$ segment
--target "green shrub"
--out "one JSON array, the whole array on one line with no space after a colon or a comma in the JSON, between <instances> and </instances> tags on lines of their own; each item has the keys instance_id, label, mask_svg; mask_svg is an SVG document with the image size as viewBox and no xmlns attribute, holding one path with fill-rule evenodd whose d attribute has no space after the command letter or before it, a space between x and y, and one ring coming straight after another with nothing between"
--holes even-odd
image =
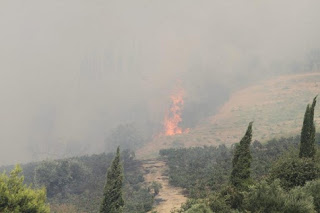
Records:
<instances>
[{"instance_id":1,"label":"green shrub","mask_svg":"<svg viewBox=\"0 0 320 213\"><path fill-rule=\"evenodd\" d=\"M313 201L313 197L312 196L307 194L301 187L297 187L293 189L288 193L286 195L284 212L287 213L316 213L315 208Z\"/></svg>"},{"instance_id":2,"label":"green shrub","mask_svg":"<svg viewBox=\"0 0 320 213\"><path fill-rule=\"evenodd\" d=\"M314 202L315 210L318 212L320 212L320 183L320 179L316 179L318 180L311 181L306 183L306 185L304 187L305 192L312 196L313 198L313 204Z\"/></svg>"},{"instance_id":3,"label":"green shrub","mask_svg":"<svg viewBox=\"0 0 320 213\"><path fill-rule=\"evenodd\" d=\"M320 176L320 169L318 164L311 158L299 158L295 152L292 152L286 155L285 155L280 159L273 165L271 170L269 179L272 181L276 179L280 179L281 186L286 189L292 188L296 186L302 186L308 181L314 180Z\"/></svg>"},{"instance_id":4,"label":"green shrub","mask_svg":"<svg viewBox=\"0 0 320 213\"><path fill-rule=\"evenodd\" d=\"M193 205L199 204L199 200L193 199L188 199L186 203L182 204L180 210L176 211L177 212L184 212L191 208ZM202 202L201 200L200 202Z\"/></svg>"},{"instance_id":5,"label":"green shrub","mask_svg":"<svg viewBox=\"0 0 320 213\"><path fill-rule=\"evenodd\" d=\"M268 183L264 181L256 185L249 188L249 191L246 197L245 202L246 209L247 209L253 212L276 212L282 209L284 205L284 198L283 200L284 192L282 188L281 188L279 180L276 181L269 185L268 184Z\"/></svg>"},{"instance_id":6,"label":"green shrub","mask_svg":"<svg viewBox=\"0 0 320 213\"><path fill-rule=\"evenodd\" d=\"M185 212L186 213L213 213L209 207L204 204L197 204L193 205L190 209Z\"/></svg>"},{"instance_id":7,"label":"green shrub","mask_svg":"<svg viewBox=\"0 0 320 213\"><path fill-rule=\"evenodd\" d=\"M153 192L154 197L155 196L159 194L160 190L162 187L161 183L160 183L153 181L151 185L148 187L148 191L151 192Z\"/></svg>"},{"instance_id":8,"label":"green shrub","mask_svg":"<svg viewBox=\"0 0 320 213\"><path fill-rule=\"evenodd\" d=\"M48 193L48 197L52 197L58 194L62 195L62 197L65 197L66 193L73 193L80 190L81 184L78 183L82 181L90 171L86 167L79 162L75 160L59 160L57 161L44 161L39 165L35 169L35 175L34 179L35 181L35 185L39 186L39 187L43 186L47 188ZM77 183L77 188L70 186L74 183ZM75 188L72 192L71 188Z\"/></svg>"},{"instance_id":9,"label":"green shrub","mask_svg":"<svg viewBox=\"0 0 320 213\"><path fill-rule=\"evenodd\" d=\"M269 185L266 181L262 181L262 182L254 186L249 188L249 190L245 196L245 200L244 203L245 209L251 212L270 213L270 212L297 213L314 213L313 198L309 195L303 191L301 187L298 187L287 192L281 187L280 180L276 180Z\"/></svg>"},{"instance_id":10,"label":"green shrub","mask_svg":"<svg viewBox=\"0 0 320 213\"><path fill-rule=\"evenodd\" d=\"M243 192L240 191L236 188L234 186L228 185L221 191L221 195L225 200L226 204L232 208L233 209L242 209L242 207L244 196Z\"/></svg>"},{"instance_id":11,"label":"green shrub","mask_svg":"<svg viewBox=\"0 0 320 213\"><path fill-rule=\"evenodd\" d=\"M22 212L35 213L49 213L50 209L46 202L46 192L44 188L36 190L34 190L30 187L23 184L24 178L21 174L22 170L20 166L16 166L10 173L9 177L4 173L0 175L0 212L7 213L18 213Z\"/></svg>"},{"instance_id":12,"label":"green shrub","mask_svg":"<svg viewBox=\"0 0 320 213\"><path fill-rule=\"evenodd\" d=\"M213 212L226 213L230 213L231 211L231 207L228 205L227 204L225 198L217 194L214 194L210 196L208 200L208 204L210 208Z\"/></svg>"}]
</instances>

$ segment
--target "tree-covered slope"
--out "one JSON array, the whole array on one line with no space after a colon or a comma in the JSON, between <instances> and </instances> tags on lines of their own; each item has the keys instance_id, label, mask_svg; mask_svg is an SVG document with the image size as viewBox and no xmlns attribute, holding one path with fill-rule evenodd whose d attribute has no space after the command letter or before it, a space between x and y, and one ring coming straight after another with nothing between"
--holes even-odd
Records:
<instances>
[{"instance_id":1,"label":"tree-covered slope","mask_svg":"<svg viewBox=\"0 0 320 213\"><path fill-rule=\"evenodd\" d=\"M234 151L234 147L229 148L224 145L217 146L219 147L210 146L186 148L170 149L161 150L160 153L162 157L166 160L169 167L168 171L170 183L175 186L179 186L187 189L190 197L206 197L213 191L221 189L224 184L228 183L231 172L232 164L232 156ZM252 176L254 180L258 180L267 175L274 161L278 159L281 155L289 150L298 148L300 137L292 137L288 138L274 139L264 144L256 141L251 145L252 161ZM319 142L319 135L317 134Z\"/></svg>"},{"instance_id":2,"label":"tree-covered slope","mask_svg":"<svg viewBox=\"0 0 320 213\"><path fill-rule=\"evenodd\" d=\"M48 202L50 203L52 212L86 212L91 213L98 212L103 196L103 190L105 183L107 170L111 164L114 154L112 153L106 154L102 154L70 158L58 160L54 160L30 163L22 166L26 184L32 184L35 188L45 186L47 190ZM124 196L125 201L124 212L132 213L145 212L151 210L153 203L153 196L148 187L144 182L143 174L140 167L142 162L136 160L133 152L126 150L121 153L124 170ZM7 166L0 169L10 171L14 166Z\"/></svg>"}]
</instances>

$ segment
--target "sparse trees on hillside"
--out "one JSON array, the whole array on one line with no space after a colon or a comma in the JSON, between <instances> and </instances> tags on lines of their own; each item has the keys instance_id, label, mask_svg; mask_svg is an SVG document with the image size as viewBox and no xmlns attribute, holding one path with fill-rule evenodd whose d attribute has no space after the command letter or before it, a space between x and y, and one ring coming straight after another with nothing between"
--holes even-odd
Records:
<instances>
[{"instance_id":1,"label":"sparse trees on hillside","mask_svg":"<svg viewBox=\"0 0 320 213\"><path fill-rule=\"evenodd\" d=\"M233 186L237 188L242 189L247 187L251 180L250 176L251 170L250 168L251 164L252 157L250 151L250 146L252 139L252 126L253 122L250 122L250 123L244 136L240 142L240 144L236 146L233 159L232 162L232 166L233 166L231 174L230 181Z\"/></svg>"},{"instance_id":2,"label":"sparse trees on hillside","mask_svg":"<svg viewBox=\"0 0 320 213\"><path fill-rule=\"evenodd\" d=\"M301 139L299 157L302 158L302 157L313 158L315 155L316 150L315 147L315 134L314 115L314 110L316 105L316 101L317 97L315 97L311 106L309 105L307 106L306 111L304 117L303 125L301 133Z\"/></svg>"},{"instance_id":3,"label":"sparse trees on hillside","mask_svg":"<svg viewBox=\"0 0 320 213\"><path fill-rule=\"evenodd\" d=\"M122 193L123 177L123 167L121 162L120 161L120 150L118 146L117 150L116 155L113 160L112 163L107 172L107 178L104 190L102 203L100 207L100 213L122 213L123 211L124 202Z\"/></svg>"},{"instance_id":4,"label":"sparse trees on hillside","mask_svg":"<svg viewBox=\"0 0 320 213\"><path fill-rule=\"evenodd\" d=\"M63 160L49 161L44 161L39 164L35 169L34 174L34 182L36 186L42 187L44 186L47 190L48 199L52 197L57 194L61 194L62 197L66 197L68 193L72 193L72 190L70 190L70 186L75 183L83 181L88 173L90 172L86 167L79 162L75 160L68 160Z\"/></svg>"}]
</instances>

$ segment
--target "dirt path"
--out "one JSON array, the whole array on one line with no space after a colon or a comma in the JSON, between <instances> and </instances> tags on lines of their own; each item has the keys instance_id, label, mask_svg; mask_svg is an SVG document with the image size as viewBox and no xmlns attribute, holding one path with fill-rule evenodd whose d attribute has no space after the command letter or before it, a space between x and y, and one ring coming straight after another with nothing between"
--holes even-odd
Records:
<instances>
[{"instance_id":1,"label":"dirt path","mask_svg":"<svg viewBox=\"0 0 320 213\"><path fill-rule=\"evenodd\" d=\"M145 160L143 164L144 176L146 182L151 183L154 181L160 183L162 187L159 194L155 198L155 205L152 211L156 211L159 213L169 213L172 209L180 207L182 203L186 202L187 198L183 194L183 190L180 188L171 186L168 181L168 177L166 174L167 166L165 162L161 160L155 159L153 160Z\"/></svg>"}]
</instances>

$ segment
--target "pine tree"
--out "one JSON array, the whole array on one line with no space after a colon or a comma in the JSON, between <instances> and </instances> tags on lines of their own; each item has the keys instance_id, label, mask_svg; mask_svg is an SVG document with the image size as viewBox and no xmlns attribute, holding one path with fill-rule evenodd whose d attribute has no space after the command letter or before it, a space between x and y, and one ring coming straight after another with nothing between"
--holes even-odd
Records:
<instances>
[{"instance_id":1,"label":"pine tree","mask_svg":"<svg viewBox=\"0 0 320 213\"><path fill-rule=\"evenodd\" d=\"M240 144L236 146L232 162L233 168L231 174L230 181L233 186L239 189L243 189L247 187L250 183L251 182L250 175L251 171L250 169L252 157L250 151L250 146L252 139L252 126L253 122L250 122L250 123L244 136L240 142Z\"/></svg>"},{"instance_id":2,"label":"pine tree","mask_svg":"<svg viewBox=\"0 0 320 213\"><path fill-rule=\"evenodd\" d=\"M46 189L44 188L38 189L34 189L24 184L24 177L22 174L22 168L18 165L10 172L9 176L5 173L0 174L0 212L6 213L13 212L11 213L23 212L27 212L32 213L36 212L45 213L50 213L50 208L46 201Z\"/></svg>"},{"instance_id":3,"label":"pine tree","mask_svg":"<svg viewBox=\"0 0 320 213\"><path fill-rule=\"evenodd\" d=\"M314 114L314 108L315 110L317 96L316 95L311 106L308 103L304 117L303 126L301 132L301 137L300 148L299 157L302 158L302 157L313 158L315 155L316 150L315 147L315 133Z\"/></svg>"},{"instance_id":4,"label":"pine tree","mask_svg":"<svg viewBox=\"0 0 320 213\"><path fill-rule=\"evenodd\" d=\"M123 211L124 201L122 196L123 174L123 167L121 162L120 161L120 150L118 146L117 150L116 155L113 160L112 163L107 172L107 178L104 190L103 199L100 209L100 213L122 213Z\"/></svg>"}]
</instances>

